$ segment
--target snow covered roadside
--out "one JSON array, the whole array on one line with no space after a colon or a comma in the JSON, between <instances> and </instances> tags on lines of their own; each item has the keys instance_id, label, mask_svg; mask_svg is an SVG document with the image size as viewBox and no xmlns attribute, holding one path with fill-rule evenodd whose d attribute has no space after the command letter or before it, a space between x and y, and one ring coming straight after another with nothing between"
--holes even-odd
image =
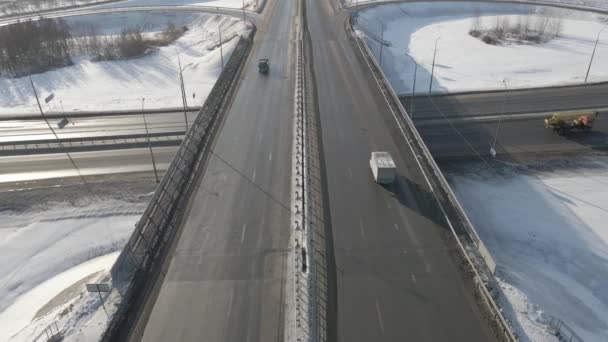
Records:
<instances>
[{"instance_id":1,"label":"snow covered roadside","mask_svg":"<svg viewBox=\"0 0 608 342\"><path fill-rule=\"evenodd\" d=\"M54 313L46 319L31 321L34 316L46 316L37 312L59 293L81 279L102 269L107 269L112 262L110 255L103 261L86 263L92 259L119 251L131 234L135 224L146 206L156 184L143 181L106 183L91 185L90 191L74 186L1 193L0 199L0 257L3 261L0 265L0 341L28 341L51 321L58 320L56 316L66 308L54 310L64 304L70 304L71 298L79 296L84 284L73 290L76 295L66 297L65 301L56 304L44 311ZM62 315L61 319L74 319L73 315ZM80 310L79 305L85 303L80 301L75 310ZM9 340L17 332L19 336Z\"/></svg>"},{"instance_id":2,"label":"snow covered roadside","mask_svg":"<svg viewBox=\"0 0 608 342\"><path fill-rule=\"evenodd\" d=\"M608 9L608 1L604 0L537 0L548 3L563 4L586 6L592 7L600 9ZM353 6L358 4L371 3L377 3L393 1L395 0L363 0L359 1L355 0L342 0L342 2L348 6ZM497 0L496 2L502 1L501 0Z\"/></svg>"},{"instance_id":3,"label":"snow covered roadside","mask_svg":"<svg viewBox=\"0 0 608 342\"><path fill-rule=\"evenodd\" d=\"M187 18L192 17L188 32L169 46L159 48L142 57L128 60L101 62L93 62L85 57L74 60L75 65L31 76L42 97L55 93L55 100L50 103L52 110L61 111L61 104L66 111L87 110L116 110L141 109L142 98L145 98L145 109L166 108L182 106L179 82L178 59L179 54L184 72L184 79L189 105L201 105L206 99L221 71L221 53L226 63L238 41L238 36L247 34L252 27L235 18L219 15L202 14L198 15L184 14ZM0 116L4 113L38 112L27 76L18 79L0 78ZM159 24L158 15L147 14L129 14L117 16L106 15L72 18L70 22L80 21L89 23L94 22L107 29L103 34L110 34L112 26L115 31L141 23L148 33L162 30ZM165 21L185 22L174 14L168 16ZM123 17L124 26L107 25L103 22L120 23ZM222 31L222 50L219 49L219 32L220 26ZM196 94L194 100L191 94Z\"/></svg>"},{"instance_id":4,"label":"snow covered roadside","mask_svg":"<svg viewBox=\"0 0 608 342\"><path fill-rule=\"evenodd\" d=\"M151 6L174 5L203 6L214 7L237 8L243 8L243 3L245 4L245 8L249 10L256 10L263 5L265 0L189 0L126 0L117 4L101 5L104 7L116 7L139 6Z\"/></svg>"},{"instance_id":5,"label":"snow covered roadside","mask_svg":"<svg viewBox=\"0 0 608 342\"><path fill-rule=\"evenodd\" d=\"M412 93L415 65L405 54L409 54L418 64L416 79L416 92L420 94L429 92L435 43L438 42L432 88L432 92L453 92L498 89L504 89L504 79L509 89L583 83L597 35L608 21L608 17L592 13L528 5L452 2L414 3L382 6L362 11L357 21L366 34L377 39L366 39L379 59L380 46L377 40L381 36L380 21L385 24L384 39L390 45L383 48L382 65L397 93ZM481 27L490 29L498 17L514 24L522 17L527 16L537 19L539 15L562 19L562 31L560 36L546 43L490 45L468 34L478 11L481 15ZM590 82L608 81L608 34L598 45L589 78Z\"/></svg>"},{"instance_id":6,"label":"snow covered roadside","mask_svg":"<svg viewBox=\"0 0 608 342\"><path fill-rule=\"evenodd\" d=\"M0 2L0 15L10 15L22 13L27 13L48 10L58 9L75 6L90 5L101 2L105 2L108 0L53 0L55 1L47 0L5 0Z\"/></svg>"},{"instance_id":7,"label":"snow covered roadside","mask_svg":"<svg viewBox=\"0 0 608 342\"><path fill-rule=\"evenodd\" d=\"M455 172L448 172L450 183L482 238L498 263L497 275L506 298L500 304L524 341L555 341L555 337L546 332L546 324L550 314L560 318L570 326L587 342L605 341L608 334L608 239L608 230L605 224L608 220L608 174L608 156L585 159L580 165L563 167L560 161L541 162L524 168L493 164L493 171L478 164L468 165Z\"/></svg>"}]
</instances>

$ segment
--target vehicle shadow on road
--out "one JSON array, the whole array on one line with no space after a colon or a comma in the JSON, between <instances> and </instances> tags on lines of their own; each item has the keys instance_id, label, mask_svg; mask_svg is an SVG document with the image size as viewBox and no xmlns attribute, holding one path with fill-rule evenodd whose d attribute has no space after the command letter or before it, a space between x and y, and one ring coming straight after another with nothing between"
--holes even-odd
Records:
<instances>
[{"instance_id":1,"label":"vehicle shadow on road","mask_svg":"<svg viewBox=\"0 0 608 342\"><path fill-rule=\"evenodd\" d=\"M400 204L416 212L440 226L447 228L448 226L442 214L438 200L425 186L422 186L406 177L398 173L395 180L391 185L382 185L387 191L391 192L392 196L398 200Z\"/></svg>"}]
</instances>

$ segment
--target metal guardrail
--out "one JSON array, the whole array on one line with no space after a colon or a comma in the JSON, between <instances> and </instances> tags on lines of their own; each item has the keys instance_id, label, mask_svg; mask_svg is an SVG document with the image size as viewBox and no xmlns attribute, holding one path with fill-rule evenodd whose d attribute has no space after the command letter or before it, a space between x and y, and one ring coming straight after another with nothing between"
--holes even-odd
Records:
<instances>
[{"instance_id":1,"label":"metal guardrail","mask_svg":"<svg viewBox=\"0 0 608 342\"><path fill-rule=\"evenodd\" d=\"M197 177L197 172L209 155L214 131L226 106L226 99L234 89L234 84L240 71L242 62L248 54L255 32L254 27L249 36L240 40L210 93L205 104L187 133L184 140L161 181L128 242L111 270L113 285L118 288L123 288L123 297L102 338L103 341L116 341L120 328L130 328L135 324L140 309L145 303L150 287L148 282L158 276L164 258L181 222L181 216L187 205L188 196Z\"/></svg>"},{"instance_id":2,"label":"metal guardrail","mask_svg":"<svg viewBox=\"0 0 608 342\"><path fill-rule=\"evenodd\" d=\"M497 337L501 341L513 342L517 340L496 302L486 286L485 281L493 280L489 268L493 267L493 261L488 253L484 264L474 262L471 256L471 252L476 257L487 251L478 236L474 228L429 151L410 118L367 45L354 34L351 15L347 23L347 29L358 46L364 59L368 65L387 101L407 142L415 156L417 162L438 205L440 210L446 221L458 246L459 251L464 260L465 274L472 277L471 281L480 307L484 309L487 318ZM465 247L473 245L476 249L472 250ZM393 111L393 107L397 109L398 115ZM486 276L481 277L480 271Z\"/></svg>"},{"instance_id":3,"label":"metal guardrail","mask_svg":"<svg viewBox=\"0 0 608 342\"><path fill-rule=\"evenodd\" d=\"M32 342L60 342L63 338L61 331L58 326L57 322L53 322L44 328L42 332L33 339Z\"/></svg>"},{"instance_id":4,"label":"metal guardrail","mask_svg":"<svg viewBox=\"0 0 608 342\"><path fill-rule=\"evenodd\" d=\"M584 340L574 332L574 330L570 327L563 321L561 319L554 316L550 315L550 319L548 324L552 333L561 341L570 342L584 342Z\"/></svg>"}]
</instances>

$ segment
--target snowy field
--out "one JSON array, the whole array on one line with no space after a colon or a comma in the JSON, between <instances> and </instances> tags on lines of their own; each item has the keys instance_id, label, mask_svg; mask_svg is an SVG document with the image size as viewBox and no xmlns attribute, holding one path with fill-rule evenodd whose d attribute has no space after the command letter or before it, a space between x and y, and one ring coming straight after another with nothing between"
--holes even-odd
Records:
<instances>
[{"instance_id":1,"label":"snowy field","mask_svg":"<svg viewBox=\"0 0 608 342\"><path fill-rule=\"evenodd\" d=\"M608 9L608 0L537 0L540 2L560 4L565 4L594 7L601 9ZM380 2L395 1L393 0L341 0L345 4L349 6L359 4L363 4ZM495 2L499 2L503 0L495 0ZM505 0L503 1L509 1Z\"/></svg>"},{"instance_id":2,"label":"snowy field","mask_svg":"<svg viewBox=\"0 0 608 342\"><path fill-rule=\"evenodd\" d=\"M4 261L0 265L0 341L31 341L46 324L58 319L57 315L82 292L85 284L79 284L68 293L51 302L53 298L82 279L110 267L116 257L116 251L121 250L146 206L154 189L155 183L141 181L94 184L88 191L79 186L6 192L0 194L0 259ZM86 297L74 303L73 311L78 309L92 299ZM70 315L62 315L62 319L75 319Z\"/></svg>"},{"instance_id":3,"label":"snowy field","mask_svg":"<svg viewBox=\"0 0 608 342\"><path fill-rule=\"evenodd\" d=\"M384 39L387 45L383 49L382 65L397 93L412 93L415 65L405 54L409 54L418 64L416 79L416 93L429 93L435 42L438 43L432 87L432 92L453 92L495 89L504 89L503 79L509 89L583 83L597 35L608 22L608 17L592 13L526 5L506 4L437 2L433 3L414 3L382 6L362 11L358 20L360 26L367 35L370 47L379 59L380 45L377 39L382 36L380 22L385 23ZM516 44L490 45L470 35L469 31L474 25L476 13L480 13L481 29L490 30L498 19L507 20L513 25L527 16L532 21L538 21L542 16L561 20L561 34L547 43L533 44ZM605 31L599 42L589 77L590 82L608 81L608 31Z\"/></svg>"},{"instance_id":4,"label":"snowy field","mask_svg":"<svg viewBox=\"0 0 608 342\"><path fill-rule=\"evenodd\" d=\"M557 341L545 328L549 314L560 318L570 326L587 342L606 342L608 334L608 213L608 156L587 157L566 166L563 161L541 161L525 166L494 162L491 169L482 163L468 163L456 166L447 165L450 183L476 228L497 262L497 275L508 301L502 301L501 305L524 341Z\"/></svg>"},{"instance_id":5,"label":"snowy field","mask_svg":"<svg viewBox=\"0 0 608 342\"><path fill-rule=\"evenodd\" d=\"M27 12L33 12L43 10L48 10L71 6L90 5L107 0L2 0L0 3L0 15L9 15Z\"/></svg>"},{"instance_id":6,"label":"snowy field","mask_svg":"<svg viewBox=\"0 0 608 342\"><path fill-rule=\"evenodd\" d=\"M190 106L201 105L212 88L222 69L219 45L219 32L220 26L222 31L223 51L224 61L227 61L238 41L238 37L247 33L252 28L240 20L228 16L204 14L195 15L191 14L129 14L127 15L101 15L77 17L69 19L69 23L77 27L79 23L95 23L105 35L118 34L121 29L140 25L150 34L161 31L169 21L179 24L188 24L189 29L184 36L168 46L159 48L142 57L128 60L101 62L93 62L86 55L73 59L75 64L69 67L61 68L32 76L39 93L43 98L54 92L56 98L50 105L52 110L61 111L61 104L66 111L141 109L142 98L145 98L145 109L164 108L182 106L179 82L178 59L179 54L184 72L184 80ZM0 116L4 113L30 113L38 111L28 78L0 78Z\"/></svg>"},{"instance_id":7,"label":"snowy field","mask_svg":"<svg viewBox=\"0 0 608 342\"><path fill-rule=\"evenodd\" d=\"M264 0L209 0L205 1L199 0L125 0L115 4L103 5L105 7L114 7L137 6L148 6L171 5L209 6L214 7L239 8L242 8L245 2L245 8L251 10L255 10L263 5Z\"/></svg>"}]
</instances>

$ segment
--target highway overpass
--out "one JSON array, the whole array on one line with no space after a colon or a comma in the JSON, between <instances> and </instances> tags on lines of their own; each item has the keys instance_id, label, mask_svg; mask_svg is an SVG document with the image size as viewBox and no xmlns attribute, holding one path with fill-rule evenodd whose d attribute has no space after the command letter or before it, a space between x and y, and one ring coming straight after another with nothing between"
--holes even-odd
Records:
<instances>
[{"instance_id":1,"label":"highway overpass","mask_svg":"<svg viewBox=\"0 0 608 342\"><path fill-rule=\"evenodd\" d=\"M327 274L330 301L327 306L328 341L386 341L405 340L428 341L493 341L493 333L482 317L471 290L466 286L453 255L458 246L446 239L445 222L434 213L429 186L403 136L395 129L397 123L369 68L360 57L344 28L348 15L339 10L339 3L308 0L301 3L288 1L269 0L266 16L259 23L253 47L204 175L197 182L163 274L132 333L131 340L158 341L281 341L285 339L286 290L291 229L289 219L292 129L294 108L295 32L300 27L299 14L305 10L308 22L307 44L312 60L306 61L312 68L313 103L322 134L320 143L323 162L325 223L330 232ZM368 160L371 150L387 150L394 155L400 174L398 182L389 189L376 185L369 174ZM270 58L271 69L268 77L258 74L256 64L260 57Z\"/></svg>"}]
</instances>

